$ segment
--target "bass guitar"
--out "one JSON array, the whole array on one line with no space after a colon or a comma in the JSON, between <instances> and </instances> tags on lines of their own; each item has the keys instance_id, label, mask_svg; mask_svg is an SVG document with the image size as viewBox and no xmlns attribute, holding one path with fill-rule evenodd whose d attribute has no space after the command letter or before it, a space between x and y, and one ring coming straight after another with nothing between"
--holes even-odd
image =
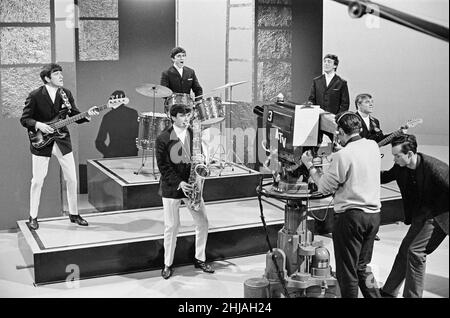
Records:
<instances>
[{"instance_id":1,"label":"bass guitar","mask_svg":"<svg viewBox=\"0 0 450 318\"><path fill-rule=\"evenodd\" d=\"M50 121L45 123L54 129L54 133L44 133L39 130L34 131L30 130L28 132L28 136L32 147L36 149L40 149L46 146L54 140L57 139L61 139L66 138L67 132L61 132L60 129L72 123L89 116L87 110L74 116L66 118L61 120L59 115ZM107 104L100 106L95 107L97 111L101 111L108 108L112 108L114 109L123 104L127 102L128 98L120 98L110 99Z\"/></svg>"},{"instance_id":2,"label":"bass guitar","mask_svg":"<svg viewBox=\"0 0 450 318\"><path fill-rule=\"evenodd\" d=\"M385 138L378 142L378 146L381 147L391 142L393 138L402 134L404 129L407 129L412 128L418 125L423 123L423 119L419 118L417 119L413 119L406 122L404 126L400 127L399 129L395 131Z\"/></svg>"}]
</instances>

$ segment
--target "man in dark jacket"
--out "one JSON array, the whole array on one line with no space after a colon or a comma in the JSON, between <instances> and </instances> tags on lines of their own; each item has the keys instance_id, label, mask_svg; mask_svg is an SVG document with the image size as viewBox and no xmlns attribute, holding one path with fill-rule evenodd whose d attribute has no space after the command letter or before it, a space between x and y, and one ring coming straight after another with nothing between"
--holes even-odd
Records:
<instances>
[{"instance_id":1,"label":"man in dark jacket","mask_svg":"<svg viewBox=\"0 0 450 318\"><path fill-rule=\"evenodd\" d=\"M164 267L161 274L164 279L170 278L173 272L172 266L180 222L179 210L182 200L187 205L187 194L194 189L188 182L191 171L191 156L193 144L193 130L189 127L189 123L192 111L188 106L178 104L172 106L169 111L173 125L162 132L156 139L156 156L158 168L161 174L160 187L162 197L164 214ZM204 203L202 199L199 211L188 209L192 216L196 227L195 251L194 266L208 273L213 273L214 271L210 264L206 264L206 246L209 226Z\"/></svg>"},{"instance_id":2,"label":"man in dark jacket","mask_svg":"<svg viewBox=\"0 0 450 318\"><path fill-rule=\"evenodd\" d=\"M449 196L449 165L433 157L417 152L417 142L415 136L403 134L392 139L392 152L395 164L390 170L381 172L381 183L387 183L395 180L400 188L403 200L405 218L404 223L411 226L401 244L390 273L383 287L380 291L383 297L396 297L403 281L405 281L403 293L403 297L422 297L423 291L427 255L431 254L440 244L448 234Z\"/></svg>"},{"instance_id":3,"label":"man in dark jacket","mask_svg":"<svg viewBox=\"0 0 450 318\"><path fill-rule=\"evenodd\" d=\"M44 66L40 74L40 76L45 85L40 87L29 94L25 102L25 106L20 121L22 125L28 129L29 133L38 135L39 137L42 133L43 139L51 140L47 145L37 148L30 143L30 148L32 155L32 177L30 193L30 212L29 225L31 229L37 230L39 226L37 218L42 186L48 170L49 161L51 156L55 155L59 162L67 185L67 196L70 221L79 225L86 226L89 224L78 214L77 203L77 183L75 162L73 155L69 130L65 126L59 129L60 134L58 138L50 138L55 131L54 126L49 123L57 118L61 119L67 116L71 117L81 113L76 106L71 92L67 89L63 87L63 81L62 66L52 63ZM87 116L76 121L78 123L88 122L90 116L99 114L94 105L89 110Z\"/></svg>"},{"instance_id":4,"label":"man in dark jacket","mask_svg":"<svg viewBox=\"0 0 450 318\"><path fill-rule=\"evenodd\" d=\"M358 94L355 99L356 112L357 116L361 119L362 126L361 137L379 142L386 137L380 127L380 124L378 119L372 116L374 105L373 100L371 95L366 93Z\"/></svg>"},{"instance_id":5,"label":"man in dark jacket","mask_svg":"<svg viewBox=\"0 0 450 318\"><path fill-rule=\"evenodd\" d=\"M175 93L182 93L190 95L191 89L195 96L196 97L202 95L203 91L201 86L198 80L194 70L184 65L185 64L186 52L183 48L179 47L174 47L171 51L170 55L173 65L167 70L162 73L160 83L161 85L169 88Z\"/></svg>"},{"instance_id":6,"label":"man in dark jacket","mask_svg":"<svg viewBox=\"0 0 450 318\"><path fill-rule=\"evenodd\" d=\"M139 131L138 112L133 108L126 106L130 100L126 99L123 104L107 113L103 116L95 142L95 145L98 151L102 154L104 158L125 157L134 156L138 156L138 150L136 144L136 140ZM125 92L121 90L116 90L110 95L109 100L118 98L122 99L126 98ZM109 138L109 144L105 143Z\"/></svg>"},{"instance_id":7,"label":"man in dark jacket","mask_svg":"<svg viewBox=\"0 0 450 318\"><path fill-rule=\"evenodd\" d=\"M349 109L349 94L347 82L336 74L336 72L339 62L338 56L332 54L328 54L324 57L323 62L324 74L313 79L313 82L308 100L311 104L319 105L324 110L334 114L341 113Z\"/></svg>"}]
</instances>

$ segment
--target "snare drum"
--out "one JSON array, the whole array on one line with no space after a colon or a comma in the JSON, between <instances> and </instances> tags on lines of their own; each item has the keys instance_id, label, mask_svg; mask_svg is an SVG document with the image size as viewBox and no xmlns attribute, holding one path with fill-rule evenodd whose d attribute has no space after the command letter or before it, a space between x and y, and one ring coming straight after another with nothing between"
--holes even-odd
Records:
<instances>
[{"instance_id":1,"label":"snare drum","mask_svg":"<svg viewBox=\"0 0 450 318\"><path fill-rule=\"evenodd\" d=\"M222 103L220 97L208 97L196 106L197 114L198 118L201 122L202 125L209 125L217 123L223 121L225 118L225 107Z\"/></svg>"},{"instance_id":2,"label":"snare drum","mask_svg":"<svg viewBox=\"0 0 450 318\"><path fill-rule=\"evenodd\" d=\"M171 122L167 115L162 113L155 113L153 116L153 112L145 112L139 114L138 118L139 126L139 131L138 138L136 138L136 146L140 149L147 150L151 148L151 144L161 132L170 126Z\"/></svg>"},{"instance_id":3,"label":"snare drum","mask_svg":"<svg viewBox=\"0 0 450 318\"><path fill-rule=\"evenodd\" d=\"M165 111L168 113L170 109L173 105L185 105L191 108L192 108L194 104L193 100L189 94L179 93L175 93L166 99L165 104Z\"/></svg>"}]
</instances>

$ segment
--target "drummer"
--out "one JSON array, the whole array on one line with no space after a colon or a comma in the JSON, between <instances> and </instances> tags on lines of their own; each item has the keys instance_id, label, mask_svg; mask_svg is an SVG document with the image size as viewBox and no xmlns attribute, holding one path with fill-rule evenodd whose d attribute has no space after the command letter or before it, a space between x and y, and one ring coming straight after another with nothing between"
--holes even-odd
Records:
<instances>
[{"instance_id":1,"label":"drummer","mask_svg":"<svg viewBox=\"0 0 450 318\"><path fill-rule=\"evenodd\" d=\"M171 50L170 55L173 65L167 70L162 73L160 84L171 89L173 93L182 93L190 95L192 91L194 93L195 97L203 95L203 90L197 78L194 70L186 66L185 67L186 51L183 47L176 47ZM208 162L209 158L209 154L208 147L204 144L203 140L209 140L209 138L202 137L203 152ZM202 136L209 133L208 129L202 130ZM164 110L168 114L169 111L167 103ZM195 99L196 101L202 99L200 97Z\"/></svg>"},{"instance_id":2,"label":"drummer","mask_svg":"<svg viewBox=\"0 0 450 318\"><path fill-rule=\"evenodd\" d=\"M162 73L160 84L163 86L167 87L173 91L173 93L182 93L190 95L191 89L195 96L195 97L203 95L203 90L197 78L194 70L184 65L186 57L186 50L180 47L176 47L171 50L170 55L173 65L167 70Z\"/></svg>"}]
</instances>

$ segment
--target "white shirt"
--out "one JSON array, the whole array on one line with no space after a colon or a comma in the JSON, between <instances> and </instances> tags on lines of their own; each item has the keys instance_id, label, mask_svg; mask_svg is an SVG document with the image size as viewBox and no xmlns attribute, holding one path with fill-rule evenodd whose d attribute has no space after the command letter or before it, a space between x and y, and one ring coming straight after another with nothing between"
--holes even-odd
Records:
<instances>
[{"instance_id":1,"label":"white shirt","mask_svg":"<svg viewBox=\"0 0 450 318\"><path fill-rule=\"evenodd\" d=\"M324 73L325 74L326 84L328 86L335 75L335 72L330 73L332 74Z\"/></svg>"},{"instance_id":2,"label":"white shirt","mask_svg":"<svg viewBox=\"0 0 450 318\"><path fill-rule=\"evenodd\" d=\"M180 128L175 125L173 125L173 130L176 134L177 136L180 140L184 147L185 137L186 139L187 128ZM181 189L181 181L177 188L177 190ZM187 152L186 149L183 151Z\"/></svg>"},{"instance_id":3,"label":"white shirt","mask_svg":"<svg viewBox=\"0 0 450 318\"><path fill-rule=\"evenodd\" d=\"M173 125L174 130L177 136L183 144L184 144L186 136L187 128L180 128L175 125Z\"/></svg>"},{"instance_id":4,"label":"white shirt","mask_svg":"<svg viewBox=\"0 0 450 318\"><path fill-rule=\"evenodd\" d=\"M358 110L358 112L364 121L368 130L370 130L370 122L369 115L363 113Z\"/></svg>"},{"instance_id":5,"label":"white shirt","mask_svg":"<svg viewBox=\"0 0 450 318\"><path fill-rule=\"evenodd\" d=\"M59 88L56 87L56 88L52 86L45 84L46 88L53 103L55 103L56 95Z\"/></svg>"},{"instance_id":6,"label":"white shirt","mask_svg":"<svg viewBox=\"0 0 450 318\"><path fill-rule=\"evenodd\" d=\"M176 64L173 65L179 73L182 78L183 72L183 67L179 68L176 66Z\"/></svg>"}]
</instances>

